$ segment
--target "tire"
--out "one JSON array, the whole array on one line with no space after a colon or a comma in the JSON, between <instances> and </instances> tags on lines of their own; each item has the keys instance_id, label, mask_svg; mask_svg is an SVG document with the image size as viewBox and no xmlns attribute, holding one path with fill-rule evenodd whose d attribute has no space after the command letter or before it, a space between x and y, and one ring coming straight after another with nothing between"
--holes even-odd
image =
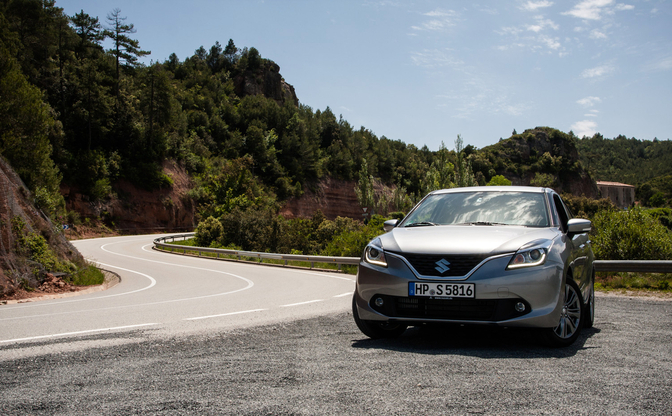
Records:
<instances>
[{"instance_id":1,"label":"tire","mask_svg":"<svg viewBox=\"0 0 672 416\"><path fill-rule=\"evenodd\" d=\"M573 280L569 279L565 283L565 293L563 309L557 326L553 328L548 328L544 330L545 339L548 345L552 347L566 347L575 342L579 335L583 324L585 314L584 310L586 309L577 284Z\"/></svg>"},{"instance_id":2,"label":"tire","mask_svg":"<svg viewBox=\"0 0 672 416\"><path fill-rule=\"evenodd\" d=\"M407 329L407 325L393 322L383 321L372 321L360 320L355 298L353 295L352 307L354 320L357 326L363 334L373 339L390 338L395 338L400 336Z\"/></svg>"},{"instance_id":3,"label":"tire","mask_svg":"<svg viewBox=\"0 0 672 416\"><path fill-rule=\"evenodd\" d=\"M592 328L594 324L595 312L595 292L594 288L595 276L594 270L592 276L590 286L591 284L589 297L586 303L584 320L583 325L584 328Z\"/></svg>"}]
</instances>

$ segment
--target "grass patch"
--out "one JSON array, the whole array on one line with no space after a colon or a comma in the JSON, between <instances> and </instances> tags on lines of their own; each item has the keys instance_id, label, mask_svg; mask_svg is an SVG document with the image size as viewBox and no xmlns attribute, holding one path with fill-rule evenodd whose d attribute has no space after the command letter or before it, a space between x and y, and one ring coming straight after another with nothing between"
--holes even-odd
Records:
<instances>
[{"instance_id":1,"label":"grass patch","mask_svg":"<svg viewBox=\"0 0 672 416\"><path fill-rule=\"evenodd\" d=\"M668 273L618 273L600 272L596 274L596 289L603 290L625 289L632 290L642 290L657 291L672 292L672 274Z\"/></svg>"},{"instance_id":2,"label":"grass patch","mask_svg":"<svg viewBox=\"0 0 672 416\"><path fill-rule=\"evenodd\" d=\"M73 274L69 280L71 284L81 286L99 285L104 283L105 278L103 272L95 267L91 266L87 266L78 270L75 274Z\"/></svg>"}]
</instances>

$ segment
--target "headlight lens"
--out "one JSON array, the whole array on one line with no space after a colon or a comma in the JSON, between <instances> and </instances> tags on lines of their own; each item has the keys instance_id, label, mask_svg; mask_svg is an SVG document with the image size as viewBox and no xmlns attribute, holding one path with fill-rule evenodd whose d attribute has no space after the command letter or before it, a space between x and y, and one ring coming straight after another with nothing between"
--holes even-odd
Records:
<instances>
[{"instance_id":1,"label":"headlight lens","mask_svg":"<svg viewBox=\"0 0 672 416\"><path fill-rule=\"evenodd\" d=\"M518 250L508 264L507 269L514 269L538 266L544 264L552 244L553 243L549 241L541 244L536 244L533 246L524 247Z\"/></svg>"},{"instance_id":2,"label":"headlight lens","mask_svg":"<svg viewBox=\"0 0 672 416\"><path fill-rule=\"evenodd\" d=\"M387 263L383 248L380 239L375 239L365 248L364 253L364 258L365 262L382 267L387 267Z\"/></svg>"}]
</instances>

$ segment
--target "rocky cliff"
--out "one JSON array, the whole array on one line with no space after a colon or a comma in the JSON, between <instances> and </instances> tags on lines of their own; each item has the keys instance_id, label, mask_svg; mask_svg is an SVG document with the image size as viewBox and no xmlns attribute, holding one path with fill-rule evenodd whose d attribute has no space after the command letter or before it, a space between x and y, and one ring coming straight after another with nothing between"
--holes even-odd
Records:
<instances>
[{"instance_id":1,"label":"rocky cliff","mask_svg":"<svg viewBox=\"0 0 672 416\"><path fill-rule=\"evenodd\" d=\"M234 78L234 85L236 94L240 97L251 95L264 95L265 97L273 99L281 105L288 101L298 107L299 101L295 92L294 87L286 82L280 73L280 67L275 63L271 61L266 61L263 65L253 71L249 69Z\"/></svg>"},{"instance_id":2,"label":"rocky cliff","mask_svg":"<svg viewBox=\"0 0 672 416\"><path fill-rule=\"evenodd\" d=\"M63 185L60 190L66 199L66 209L76 211L84 218L100 218L118 230L128 233L147 233L169 231L192 231L195 227L195 208L194 204L187 194L193 185L190 177L184 168L171 161L165 161L163 167L163 172L174 181L172 186L152 191L139 189L126 181L119 181L114 185L115 197L102 201L92 201L76 189Z\"/></svg>"},{"instance_id":3,"label":"rocky cliff","mask_svg":"<svg viewBox=\"0 0 672 416\"><path fill-rule=\"evenodd\" d=\"M84 260L81 255L63 235L60 224L54 224L33 205L31 194L17 175L4 159L0 157L0 299L12 296L25 280L35 287L49 270L44 270L44 266L30 259L31 247L22 247L20 237L26 235L41 236L48 244L50 249L59 261L68 261L78 264L84 264ZM17 224L22 224L22 230L15 229Z\"/></svg>"},{"instance_id":4,"label":"rocky cliff","mask_svg":"<svg viewBox=\"0 0 672 416\"><path fill-rule=\"evenodd\" d=\"M559 192L569 193L578 196L583 195L590 198L595 198L599 195L595 181L581 163L578 152L576 138L558 130L546 127L538 127L513 136L494 145L485 147L472 157L474 169L483 172L495 173L503 176L512 181L513 185L531 185L542 176L546 176L547 185Z\"/></svg>"},{"instance_id":5,"label":"rocky cliff","mask_svg":"<svg viewBox=\"0 0 672 416\"><path fill-rule=\"evenodd\" d=\"M341 181L329 178L320 181L314 189L306 189L301 197L291 199L284 204L279 213L286 218L310 218L318 210L322 211L326 218L333 220L337 217L348 217L356 219L363 219L363 212L359 205L354 189L355 189L356 183L352 181Z\"/></svg>"}]
</instances>

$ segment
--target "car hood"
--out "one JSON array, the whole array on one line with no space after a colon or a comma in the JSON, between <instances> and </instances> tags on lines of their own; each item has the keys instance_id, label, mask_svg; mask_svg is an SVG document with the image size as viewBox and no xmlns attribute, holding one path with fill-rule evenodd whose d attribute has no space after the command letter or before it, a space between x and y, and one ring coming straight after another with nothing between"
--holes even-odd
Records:
<instances>
[{"instance_id":1,"label":"car hood","mask_svg":"<svg viewBox=\"0 0 672 416\"><path fill-rule=\"evenodd\" d=\"M495 255L515 252L525 244L535 240L544 239L551 240L559 235L559 230L555 228L532 228L516 226L451 225L445 226L436 226L397 228L379 237L385 250L394 252L407 253L440 254L472 254Z\"/></svg>"}]
</instances>

